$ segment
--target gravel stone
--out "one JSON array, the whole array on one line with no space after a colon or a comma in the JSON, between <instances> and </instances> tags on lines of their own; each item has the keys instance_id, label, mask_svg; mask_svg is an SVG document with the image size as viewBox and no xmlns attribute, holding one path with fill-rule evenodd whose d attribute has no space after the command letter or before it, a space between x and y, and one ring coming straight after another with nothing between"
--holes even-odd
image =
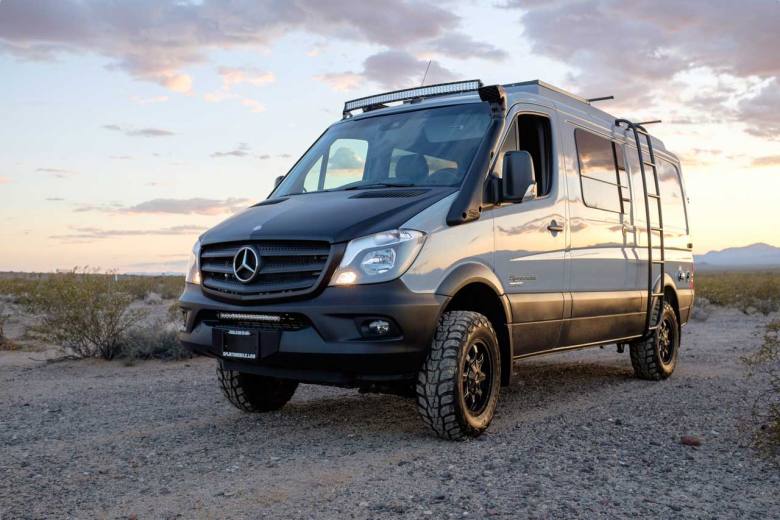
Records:
<instances>
[{"instance_id":1,"label":"gravel stone","mask_svg":"<svg viewBox=\"0 0 780 520\"><path fill-rule=\"evenodd\" d=\"M419 418L412 399L302 384L284 409L260 415L241 413L223 399L216 380L213 360L197 358L183 362L142 362L132 366L94 360L45 364L32 360L29 352L0 352L0 518L227 518L355 519L476 518L780 518L780 471L750 448L750 436L758 426L751 417L749 402L763 388L746 379L740 357L757 349L768 317L715 308L709 320L693 322L684 329L677 372L661 383L634 379L628 354L617 354L614 348L592 349L526 360L516 364L514 385L501 391L497 414L486 436L454 443L435 438ZM696 450L680 443L683 436L694 435L703 441Z\"/></svg>"}]
</instances>

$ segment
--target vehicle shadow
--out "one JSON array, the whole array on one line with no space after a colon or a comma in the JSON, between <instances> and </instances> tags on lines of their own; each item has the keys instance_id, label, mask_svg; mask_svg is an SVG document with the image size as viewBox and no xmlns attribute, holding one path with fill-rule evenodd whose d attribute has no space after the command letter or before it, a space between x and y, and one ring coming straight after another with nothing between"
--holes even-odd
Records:
<instances>
[{"instance_id":1,"label":"vehicle shadow","mask_svg":"<svg viewBox=\"0 0 780 520\"><path fill-rule=\"evenodd\" d=\"M275 435L285 436L284 430L306 431L310 442L327 444L348 438L372 438L383 442L413 438L432 438L418 417L414 399L378 394L362 394L354 390L336 389L302 385L293 400L280 411L259 415L242 415L238 422L263 423L265 434L270 427ZM591 355L587 360L563 360L559 359L529 360L515 364L513 385L502 388L497 416L489 431L496 432L514 428L517 422L572 411L606 399L622 385L632 383L633 377L631 366L626 359L607 358L595 361ZM222 426L230 428L237 417L231 413Z\"/></svg>"}]
</instances>

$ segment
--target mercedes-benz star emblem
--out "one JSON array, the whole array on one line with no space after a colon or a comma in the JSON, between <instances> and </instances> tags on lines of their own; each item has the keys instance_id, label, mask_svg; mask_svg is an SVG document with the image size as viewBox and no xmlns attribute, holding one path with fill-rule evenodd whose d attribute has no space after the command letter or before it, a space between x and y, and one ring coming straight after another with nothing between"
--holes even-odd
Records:
<instances>
[{"instance_id":1,"label":"mercedes-benz star emblem","mask_svg":"<svg viewBox=\"0 0 780 520\"><path fill-rule=\"evenodd\" d=\"M256 251L252 247L246 246L238 250L233 259L233 269L235 277L242 283L248 283L254 279L260 267L260 259Z\"/></svg>"}]
</instances>

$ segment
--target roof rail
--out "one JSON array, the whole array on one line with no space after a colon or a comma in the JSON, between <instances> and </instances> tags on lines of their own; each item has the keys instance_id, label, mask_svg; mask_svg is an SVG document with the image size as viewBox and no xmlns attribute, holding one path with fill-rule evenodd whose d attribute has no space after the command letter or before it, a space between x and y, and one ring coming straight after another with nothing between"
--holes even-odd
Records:
<instances>
[{"instance_id":1,"label":"roof rail","mask_svg":"<svg viewBox=\"0 0 780 520\"><path fill-rule=\"evenodd\" d=\"M361 109L365 112L386 107L385 103L405 101L445 95L449 95L476 91L483 86L481 80L476 79L474 80L452 82L418 87L405 89L359 98L345 102L343 113L345 119L352 116L351 112L357 109Z\"/></svg>"}]
</instances>

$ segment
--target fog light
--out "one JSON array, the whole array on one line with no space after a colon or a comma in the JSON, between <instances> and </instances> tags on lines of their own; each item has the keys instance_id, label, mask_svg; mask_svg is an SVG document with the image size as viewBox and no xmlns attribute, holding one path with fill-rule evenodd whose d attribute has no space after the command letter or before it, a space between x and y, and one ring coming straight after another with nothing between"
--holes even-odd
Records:
<instances>
[{"instance_id":1,"label":"fog light","mask_svg":"<svg viewBox=\"0 0 780 520\"><path fill-rule=\"evenodd\" d=\"M374 320L368 324L368 328L369 332L373 335L379 336L383 336L387 335L390 331L390 322L383 320Z\"/></svg>"}]
</instances>

